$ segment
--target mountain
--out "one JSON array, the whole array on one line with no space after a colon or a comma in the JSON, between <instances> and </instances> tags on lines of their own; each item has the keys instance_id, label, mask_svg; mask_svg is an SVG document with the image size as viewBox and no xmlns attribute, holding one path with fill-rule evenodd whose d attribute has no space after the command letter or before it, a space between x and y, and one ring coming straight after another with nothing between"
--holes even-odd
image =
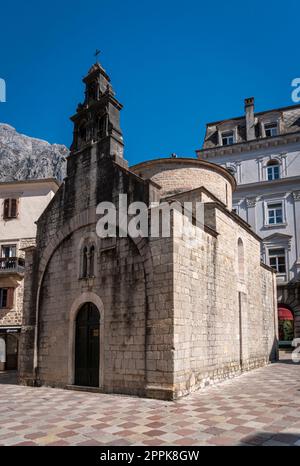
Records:
<instances>
[{"instance_id":1,"label":"mountain","mask_svg":"<svg viewBox=\"0 0 300 466\"><path fill-rule=\"evenodd\" d=\"M10 125L0 123L0 181L13 181L30 179L49 178L55 178L61 181L65 177L66 167L66 158L70 152L65 145L51 144L45 141L27 136L19 133Z\"/></svg>"}]
</instances>

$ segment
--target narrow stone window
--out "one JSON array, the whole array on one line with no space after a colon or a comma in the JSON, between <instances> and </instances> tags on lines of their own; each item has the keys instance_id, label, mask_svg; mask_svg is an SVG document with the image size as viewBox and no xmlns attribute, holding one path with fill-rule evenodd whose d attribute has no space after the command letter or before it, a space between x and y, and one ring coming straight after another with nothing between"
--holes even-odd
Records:
<instances>
[{"instance_id":1,"label":"narrow stone window","mask_svg":"<svg viewBox=\"0 0 300 466\"><path fill-rule=\"evenodd\" d=\"M79 144L81 143L85 143L87 140L87 130L86 125L87 124L83 123L79 126L78 130Z\"/></svg>"},{"instance_id":2,"label":"narrow stone window","mask_svg":"<svg viewBox=\"0 0 300 466\"><path fill-rule=\"evenodd\" d=\"M105 115L98 120L98 132L99 138L104 138L106 136L107 130L107 116Z\"/></svg>"},{"instance_id":3,"label":"narrow stone window","mask_svg":"<svg viewBox=\"0 0 300 466\"><path fill-rule=\"evenodd\" d=\"M87 247L84 247L82 253L82 278L86 278L87 277L88 269L88 251Z\"/></svg>"},{"instance_id":4,"label":"narrow stone window","mask_svg":"<svg viewBox=\"0 0 300 466\"><path fill-rule=\"evenodd\" d=\"M93 244L90 248L89 255L89 277L94 277L95 273L94 274L95 258L95 248Z\"/></svg>"},{"instance_id":5,"label":"narrow stone window","mask_svg":"<svg viewBox=\"0 0 300 466\"><path fill-rule=\"evenodd\" d=\"M238 269L239 279L242 280L244 279L244 247L243 242L241 238L239 238L238 241Z\"/></svg>"}]
</instances>

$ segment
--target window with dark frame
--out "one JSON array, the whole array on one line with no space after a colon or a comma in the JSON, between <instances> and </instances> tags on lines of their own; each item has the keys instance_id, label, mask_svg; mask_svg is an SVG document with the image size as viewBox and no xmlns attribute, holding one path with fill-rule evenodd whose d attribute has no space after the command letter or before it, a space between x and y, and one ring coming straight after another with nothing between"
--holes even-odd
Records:
<instances>
[{"instance_id":1,"label":"window with dark frame","mask_svg":"<svg viewBox=\"0 0 300 466\"><path fill-rule=\"evenodd\" d=\"M18 211L18 200L15 198L8 198L4 200L3 217L5 219L13 219L17 217Z\"/></svg>"},{"instance_id":2,"label":"window with dark frame","mask_svg":"<svg viewBox=\"0 0 300 466\"><path fill-rule=\"evenodd\" d=\"M265 131L265 136L268 137L272 137L277 135L278 133L278 127L277 123L269 123L264 125Z\"/></svg>"},{"instance_id":3,"label":"window with dark frame","mask_svg":"<svg viewBox=\"0 0 300 466\"><path fill-rule=\"evenodd\" d=\"M6 244L1 246L1 257L4 258L9 258L11 257L15 258L16 256L16 245L14 244L10 244L8 245Z\"/></svg>"},{"instance_id":4,"label":"window with dark frame","mask_svg":"<svg viewBox=\"0 0 300 466\"><path fill-rule=\"evenodd\" d=\"M278 273L286 273L286 258L285 249L283 248L269 249L269 263L272 268Z\"/></svg>"},{"instance_id":5,"label":"window with dark frame","mask_svg":"<svg viewBox=\"0 0 300 466\"><path fill-rule=\"evenodd\" d=\"M0 288L0 309L10 309L13 307L14 299L14 288Z\"/></svg>"},{"instance_id":6,"label":"window with dark frame","mask_svg":"<svg viewBox=\"0 0 300 466\"><path fill-rule=\"evenodd\" d=\"M280 179L280 166L278 162L276 161L272 161L271 163L270 161L267 167L267 177L268 181L277 180L275 179Z\"/></svg>"},{"instance_id":7,"label":"window with dark frame","mask_svg":"<svg viewBox=\"0 0 300 466\"><path fill-rule=\"evenodd\" d=\"M283 209L282 202L277 202L279 203L268 203L267 208L267 219L268 225L272 225L281 224L283 223Z\"/></svg>"},{"instance_id":8,"label":"window with dark frame","mask_svg":"<svg viewBox=\"0 0 300 466\"><path fill-rule=\"evenodd\" d=\"M224 131L226 132L222 132L222 144L223 146L227 145L231 145L234 144L234 135L233 131Z\"/></svg>"}]
</instances>

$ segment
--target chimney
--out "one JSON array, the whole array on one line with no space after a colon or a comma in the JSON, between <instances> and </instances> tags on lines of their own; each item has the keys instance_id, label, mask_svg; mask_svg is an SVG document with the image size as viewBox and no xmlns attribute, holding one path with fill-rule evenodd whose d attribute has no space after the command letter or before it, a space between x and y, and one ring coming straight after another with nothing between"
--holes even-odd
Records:
<instances>
[{"instance_id":1,"label":"chimney","mask_svg":"<svg viewBox=\"0 0 300 466\"><path fill-rule=\"evenodd\" d=\"M245 109L246 127L246 135L247 141L255 139L255 129L254 108L254 97L249 97L251 98L246 98L244 101L245 105Z\"/></svg>"}]
</instances>

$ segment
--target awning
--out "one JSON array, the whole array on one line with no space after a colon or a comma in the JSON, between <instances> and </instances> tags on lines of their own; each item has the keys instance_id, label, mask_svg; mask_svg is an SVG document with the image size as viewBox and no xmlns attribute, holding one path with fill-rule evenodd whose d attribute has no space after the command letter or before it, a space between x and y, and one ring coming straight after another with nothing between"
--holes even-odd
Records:
<instances>
[{"instance_id":1,"label":"awning","mask_svg":"<svg viewBox=\"0 0 300 466\"><path fill-rule=\"evenodd\" d=\"M279 307L278 310L278 316L279 320L289 320L293 321L294 319L293 313L288 309L284 307Z\"/></svg>"},{"instance_id":2,"label":"awning","mask_svg":"<svg viewBox=\"0 0 300 466\"><path fill-rule=\"evenodd\" d=\"M7 334L20 333L21 331L21 327L17 326L13 327L4 326L0 326L0 334Z\"/></svg>"}]
</instances>

